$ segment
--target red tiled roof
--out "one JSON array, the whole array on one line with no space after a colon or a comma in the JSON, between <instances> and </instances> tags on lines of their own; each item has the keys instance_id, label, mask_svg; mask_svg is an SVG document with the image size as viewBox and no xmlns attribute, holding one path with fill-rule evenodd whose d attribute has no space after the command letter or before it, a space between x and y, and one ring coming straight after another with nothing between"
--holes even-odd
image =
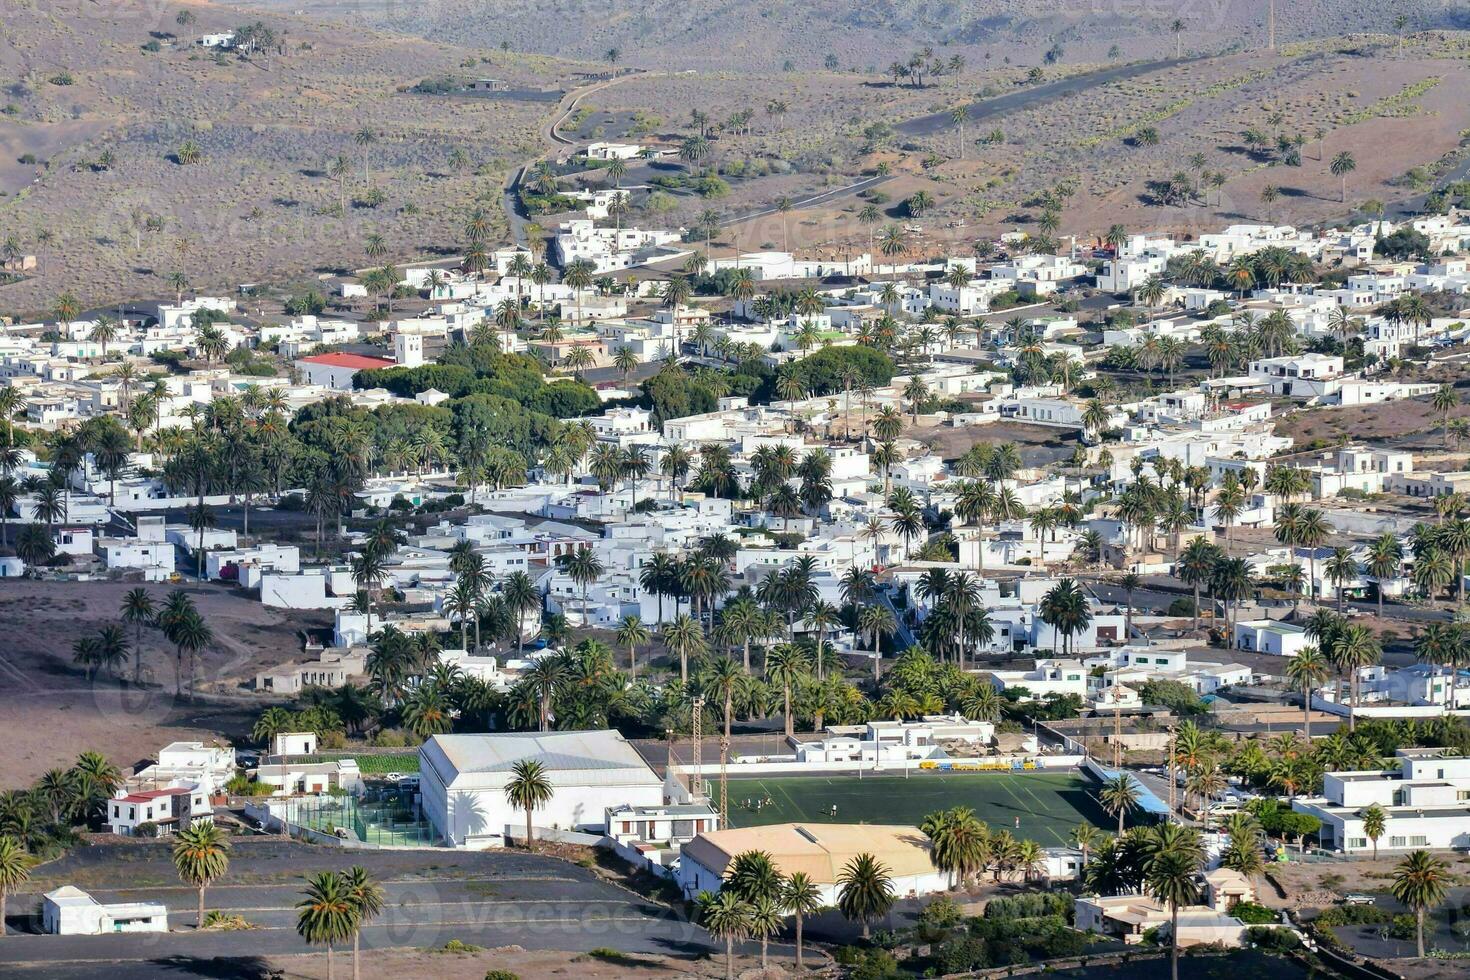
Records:
<instances>
[{"instance_id":1,"label":"red tiled roof","mask_svg":"<svg viewBox=\"0 0 1470 980\"><path fill-rule=\"evenodd\" d=\"M357 370L371 370L394 366L395 362L391 360L383 358L341 352L307 356L299 359L300 361L334 367L349 368Z\"/></svg>"}]
</instances>

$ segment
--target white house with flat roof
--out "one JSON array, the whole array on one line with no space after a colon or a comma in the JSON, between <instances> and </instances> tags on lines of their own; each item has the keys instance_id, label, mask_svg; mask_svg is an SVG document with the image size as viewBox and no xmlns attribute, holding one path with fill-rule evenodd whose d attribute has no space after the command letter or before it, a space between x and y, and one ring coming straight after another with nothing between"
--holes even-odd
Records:
<instances>
[{"instance_id":1,"label":"white house with flat roof","mask_svg":"<svg viewBox=\"0 0 1470 980\"><path fill-rule=\"evenodd\" d=\"M1286 657L1293 656L1310 643L1303 627L1266 619L1237 622L1234 628L1234 644L1237 649Z\"/></svg>"},{"instance_id":2,"label":"white house with flat roof","mask_svg":"<svg viewBox=\"0 0 1470 980\"><path fill-rule=\"evenodd\" d=\"M1334 772L1324 773L1322 795L1315 797L1298 797L1292 801L1293 809L1318 817L1323 823L1319 836L1322 846L1352 853L1371 852L1375 847L1364 828L1363 810L1375 804L1383 809L1387 817L1384 835L1376 842L1379 850L1445 849L1470 847L1470 757L1452 755L1440 748L1410 748L1396 752L1396 769Z\"/></svg>"},{"instance_id":3,"label":"white house with flat roof","mask_svg":"<svg viewBox=\"0 0 1470 980\"><path fill-rule=\"evenodd\" d=\"M1060 660L1038 659L1034 668L1027 670L1001 670L989 672L996 687L1001 690L1021 688L1028 692L1031 700L1039 700L1051 694L1064 695L1072 694L1080 698L1086 698L1089 671L1080 660Z\"/></svg>"},{"instance_id":4,"label":"white house with flat roof","mask_svg":"<svg viewBox=\"0 0 1470 980\"><path fill-rule=\"evenodd\" d=\"M42 905L43 932L54 935L99 935L130 932L167 932L167 908L162 903L148 902L102 904L84 891L71 885L65 885L44 894Z\"/></svg>"},{"instance_id":5,"label":"white house with flat roof","mask_svg":"<svg viewBox=\"0 0 1470 980\"><path fill-rule=\"evenodd\" d=\"M608 808L622 805L653 806L664 804L664 782L616 730L500 733L461 735L435 735L419 748L423 812L445 842L454 847L481 848L501 846L517 828L524 834L525 813L507 804L504 793L517 763L529 760L541 763L554 791L549 803L533 812L533 826L554 829L604 831Z\"/></svg>"}]
</instances>

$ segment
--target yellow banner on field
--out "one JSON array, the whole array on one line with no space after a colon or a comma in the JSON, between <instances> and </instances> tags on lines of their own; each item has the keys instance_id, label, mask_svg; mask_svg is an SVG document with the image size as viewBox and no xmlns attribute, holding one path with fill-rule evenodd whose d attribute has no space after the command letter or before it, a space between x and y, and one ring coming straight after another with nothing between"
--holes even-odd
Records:
<instances>
[{"instance_id":1,"label":"yellow banner on field","mask_svg":"<svg viewBox=\"0 0 1470 980\"><path fill-rule=\"evenodd\" d=\"M918 768L922 770L947 771L1033 771L1038 768L1033 760L1028 759L1023 761L1013 760L986 762L951 762L928 760L920 761Z\"/></svg>"}]
</instances>

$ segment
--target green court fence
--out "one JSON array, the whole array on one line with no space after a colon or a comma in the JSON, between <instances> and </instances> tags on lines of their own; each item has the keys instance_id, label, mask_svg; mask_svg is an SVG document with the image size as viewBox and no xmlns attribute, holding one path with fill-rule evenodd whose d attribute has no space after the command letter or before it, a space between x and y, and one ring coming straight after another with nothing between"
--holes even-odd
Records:
<instances>
[{"instance_id":1,"label":"green court fence","mask_svg":"<svg viewBox=\"0 0 1470 980\"><path fill-rule=\"evenodd\" d=\"M431 825L414 812L411 799L396 795L388 795L380 798L324 795L294 799L288 802L285 818L290 823L322 833L336 835L339 828L348 831L357 841L381 847L417 847L438 845L439 840Z\"/></svg>"}]
</instances>

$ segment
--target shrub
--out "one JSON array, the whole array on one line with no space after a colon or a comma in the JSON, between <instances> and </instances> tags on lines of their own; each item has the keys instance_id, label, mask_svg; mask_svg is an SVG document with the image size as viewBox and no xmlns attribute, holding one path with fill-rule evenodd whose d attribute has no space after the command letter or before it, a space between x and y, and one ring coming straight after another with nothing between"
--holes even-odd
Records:
<instances>
[{"instance_id":1,"label":"shrub","mask_svg":"<svg viewBox=\"0 0 1470 980\"><path fill-rule=\"evenodd\" d=\"M457 939L451 939L438 948L435 952L455 954L467 954L476 953L482 951L482 947L464 942Z\"/></svg>"},{"instance_id":2,"label":"shrub","mask_svg":"<svg viewBox=\"0 0 1470 980\"><path fill-rule=\"evenodd\" d=\"M1346 925L1379 924L1391 923L1393 917L1389 912L1374 905L1340 905L1327 908L1313 920L1312 924L1321 929L1328 929Z\"/></svg>"},{"instance_id":3,"label":"shrub","mask_svg":"<svg viewBox=\"0 0 1470 980\"><path fill-rule=\"evenodd\" d=\"M1007 919L1030 918L1045 916L1060 916L1065 918L1072 909L1073 903L1069 896L1048 892L1034 892L1012 896L996 898L987 903L984 913L985 919Z\"/></svg>"},{"instance_id":4,"label":"shrub","mask_svg":"<svg viewBox=\"0 0 1470 980\"><path fill-rule=\"evenodd\" d=\"M947 928L958 924L961 920L962 916L958 906L950 897L941 895L930 902L922 909L918 917L920 924L938 928Z\"/></svg>"},{"instance_id":5,"label":"shrub","mask_svg":"<svg viewBox=\"0 0 1470 980\"><path fill-rule=\"evenodd\" d=\"M519 975L509 970L497 969L493 969L486 972L483 980L520 980Z\"/></svg>"},{"instance_id":6,"label":"shrub","mask_svg":"<svg viewBox=\"0 0 1470 980\"><path fill-rule=\"evenodd\" d=\"M1416 920L1414 915L1405 913L1392 916L1389 932L1391 938L1398 940L1405 940L1414 939L1416 935Z\"/></svg>"},{"instance_id":7,"label":"shrub","mask_svg":"<svg viewBox=\"0 0 1470 980\"><path fill-rule=\"evenodd\" d=\"M1286 928L1255 925L1247 929L1247 937L1250 943L1265 950L1276 953L1285 953L1299 948L1301 944L1299 937L1291 930Z\"/></svg>"},{"instance_id":8,"label":"shrub","mask_svg":"<svg viewBox=\"0 0 1470 980\"><path fill-rule=\"evenodd\" d=\"M203 928L219 931L234 931L251 929L255 927L241 915L220 910L213 910L206 915Z\"/></svg>"},{"instance_id":9,"label":"shrub","mask_svg":"<svg viewBox=\"0 0 1470 980\"><path fill-rule=\"evenodd\" d=\"M1230 907L1228 914L1239 919L1248 925L1267 925L1278 921L1277 915L1270 909L1255 902L1239 902Z\"/></svg>"},{"instance_id":10,"label":"shrub","mask_svg":"<svg viewBox=\"0 0 1470 980\"><path fill-rule=\"evenodd\" d=\"M986 943L982 940L972 937L968 937L943 944L936 953L936 957L944 974L964 973L984 968L990 965L989 954Z\"/></svg>"},{"instance_id":11,"label":"shrub","mask_svg":"<svg viewBox=\"0 0 1470 980\"><path fill-rule=\"evenodd\" d=\"M1193 616L1195 612L1195 605L1192 598L1184 597L1173 600L1166 611L1167 616L1180 618Z\"/></svg>"},{"instance_id":12,"label":"shrub","mask_svg":"<svg viewBox=\"0 0 1470 980\"><path fill-rule=\"evenodd\" d=\"M155 823L146 821L137 825L134 829L133 836L138 837L149 838L156 837L158 828Z\"/></svg>"}]
</instances>

